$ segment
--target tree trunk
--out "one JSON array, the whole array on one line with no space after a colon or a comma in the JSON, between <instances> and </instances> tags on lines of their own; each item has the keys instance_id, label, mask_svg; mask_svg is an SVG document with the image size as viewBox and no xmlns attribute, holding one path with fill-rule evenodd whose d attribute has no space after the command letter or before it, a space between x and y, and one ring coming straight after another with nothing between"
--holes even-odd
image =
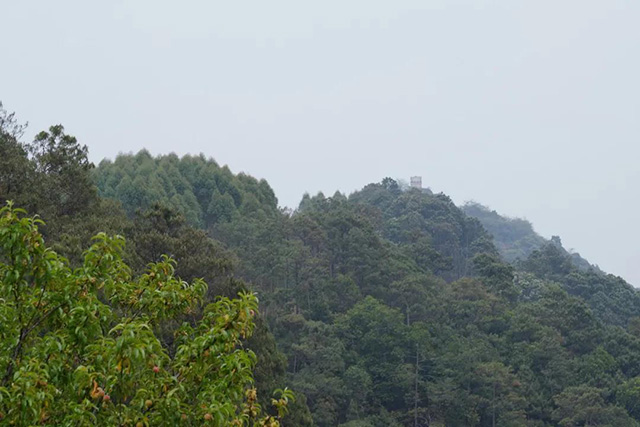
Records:
<instances>
[{"instance_id":1,"label":"tree trunk","mask_svg":"<svg viewBox=\"0 0 640 427\"><path fill-rule=\"evenodd\" d=\"M492 427L495 427L496 425L496 417L495 408L496 388L496 384L494 381L493 385L493 389L492 408Z\"/></svg>"},{"instance_id":2,"label":"tree trunk","mask_svg":"<svg viewBox=\"0 0 640 427\"><path fill-rule=\"evenodd\" d=\"M414 427L418 427L418 402L419 398L418 391L418 386L419 364L419 348L417 343L416 346L416 361L415 370L414 393Z\"/></svg>"}]
</instances>

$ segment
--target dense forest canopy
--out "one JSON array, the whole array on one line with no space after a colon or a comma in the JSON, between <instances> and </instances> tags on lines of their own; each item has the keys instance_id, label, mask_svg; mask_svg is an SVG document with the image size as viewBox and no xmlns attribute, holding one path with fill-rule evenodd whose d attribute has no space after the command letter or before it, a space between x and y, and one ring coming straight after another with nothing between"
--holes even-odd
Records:
<instances>
[{"instance_id":1,"label":"dense forest canopy","mask_svg":"<svg viewBox=\"0 0 640 427\"><path fill-rule=\"evenodd\" d=\"M203 156L185 156L180 158L174 154L154 158L145 149L134 155L119 155L114 162L103 160L93 175L101 196L120 200L127 213L131 215L138 209L145 209L160 201L182 214L192 226L208 229L214 224L230 221L239 215L263 218L274 215L277 211L277 201L273 191L265 180L260 181L243 174L234 175L227 167L221 167L212 159L207 159Z\"/></svg>"},{"instance_id":2,"label":"dense forest canopy","mask_svg":"<svg viewBox=\"0 0 640 427\"><path fill-rule=\"evenodd\" d=\"M176 259L175 276L189 283L202 277L210 285L201 298L212 303L249 291L258 293L260 304L253 336L238 344L256 354L254 376L260 402L265 409L274 390L287 385L297 394L282 425L351 426L640 426L640 294L622 279L606 274L565 250L558 239L547 240L537 235L529 222L505 218L479 205L456 206L448 196L403 187L389 177L349 194L304 196L294 212L281 210L268 183L230 170L203 156L151 155L145 151L90 165L86 148L57 125L27 144L14 118L3 111L0 138L0 200L11 200L47 221L40 229L47 243L68 260L71 269L82 266L84 249L96 233L123 234L129 243L121 254L134 274L145 274L148 262L162 262L164 254ZM173 347L178 318L168 320L156 331L160 344Z\"/></svg>"}]
</instances>

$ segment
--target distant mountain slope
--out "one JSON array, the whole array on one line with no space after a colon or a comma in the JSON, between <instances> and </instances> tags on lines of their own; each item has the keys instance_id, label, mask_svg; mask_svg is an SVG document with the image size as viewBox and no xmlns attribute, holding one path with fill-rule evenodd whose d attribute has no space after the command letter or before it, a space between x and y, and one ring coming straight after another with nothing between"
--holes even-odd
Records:
<instances>
[{"instance_id":1,"label":"distant mountain slope","mask_svg":"<svg viewBox=\"0 0 640 427\"><path fill-rule=\"evenodd\" d=\"M494 243L503 259L510 263L520 260L525 260L535 251L550 243L560 248L571 260L578 269L585 271L593 270L600 271L598 267L591 264L577 253L566 251L563 246L559 237L555 236L548 240L536 233L531 223L524 219L503 216L483 205L475 202L468 202L460 208L469 216L478 219L484 227L493 237Z\"/></svg>"},{"instance_id":2,"label":"distant mountain slope","mask_svg":"<svg viewBox=\"0 0 640 427\"><path fill-rule=\"evenodd\" d=\"M495 211L477 203L467 203L462 208L467 215L477 218L493 237L494 243L504 260L515 265L517 269L533 273L540 278L558 283L570 294L584 299L593 310L594 314L606 323L626 326L630 319L640 315L640 292L621 278L608 274L591 264L577 253L570 253L563 247L559 236L554 236L548 240L537 234L527 220L508 218L500 215Z\"/></svg>"},{"instance_id":3,"label":"distant mountain slope","mask_svg":"<svg viewBox=\"0 0 640 427\"><path fill-rule=\"evenodd\" d=\"M487 207L478 203L472 202L468 202L461 208L466 214L479 220L487 231L492 235L496 246L504 260L511 263L519 259L526 259L535 250L543 246L548 241L535 232L532 225L529 221L518 218L510 218L499 215L495 210L491 210Z\"/></svg>"}]
</instances>

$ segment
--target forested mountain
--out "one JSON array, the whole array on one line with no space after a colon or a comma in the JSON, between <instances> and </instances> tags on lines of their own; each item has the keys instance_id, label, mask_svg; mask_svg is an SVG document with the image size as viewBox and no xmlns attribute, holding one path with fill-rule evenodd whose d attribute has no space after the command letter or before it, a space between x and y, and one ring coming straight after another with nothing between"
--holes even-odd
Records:
<instances>
[{"instance_id":1,"label":"forested mountain","mask_svg":"<svg viewBox=\"0 0 640 427\"><path fill-rule=\"evenodd\" d=\"M540 249L551 242L566 255L570 257L573 264L578 268L584 271L600 271L598 267L591 264L577 253L566 251L563 247L559 236L553 236L549 241L535 232L532 225L529 221L518 218L509 218L500 215L495 211L475 202L468 202L461 208L467 215L479 220L488 232L492 235L495 244L504 260L510 262L527 259L534 251Z\"/></svg>"},{"instance_id":2,"label":"forested mountain","mask_svg":"<svg viewBox=\"0 0 640 427\"><path fill-rule=\"evenodd\" d=\"M277 213L270 204L260 209L275 214L257 216L237 210L237 215L208 223L207 231L238 256L238 273L260 290L264 315L288 361L287 371L293 388L305 394L316 425L490 425L495 421L500 425L570 425L591 414L615 425L635 424L623 408L622 389L635 381L639 339L624 328L635 324L640 308L637 292L621 280L578 267L561 245L538 237L527 222L494 218L497 224L485 231L483 218L475 219L456 207L446 195L401 189L394 180L386 179L351 195L305 196L293 214ZM589 401L583 413L573 413L576 402ZM516 258L503 255L514 248L520 253ZM98 185L102 171L97 168ZM512 266L504 262L520 260Z\"/></svg>"},{"instance_id":3,"label":"forested mountain","mask_svg":"<svg viewBox=\"0 0 640 427\"><path fill-rule=\"evenodd\" d=\"M142 269L144 262L169 254L178 260L176 275L191 280L200 276L213 285L208 298L231 295L244 288L257 291L260 301L259 327L247 345L256 352L258 389L267 397L277 384L290 386L299 397L284 424L330 426L640 426L640 296L625 280L580 267L556 241L544 241L525 221L510 221L476 207L457 208L447 196L402 188L388 177L350 195L305 195L295 212L280 210L269 184L231 171L204 157L152 156L146 151L103 162L93 170L86 162L86 151L61 130L43 135L33 144L19 143L19 135L6 125L0 147L3 165L0 198L13 200L46 218L45 237L72 260L80 258L79 250L97 230L122 233L131 241L126 254L133 269ZM66 183L55 199L37 197L54 183ZM41 166L50 153L63 152L57 170ZM35 156L40 141L49 141L44 155ZM169 323L163 337L173 340ZM89 181L66 175L80 173ZM77 199L63 194L87 195Z\"/></svg>"}]
</instances>

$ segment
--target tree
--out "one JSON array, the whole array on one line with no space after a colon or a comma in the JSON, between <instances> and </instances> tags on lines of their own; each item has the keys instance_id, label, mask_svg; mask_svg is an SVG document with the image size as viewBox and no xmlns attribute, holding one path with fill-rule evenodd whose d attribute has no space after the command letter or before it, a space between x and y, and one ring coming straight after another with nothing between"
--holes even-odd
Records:
<instances>
[{"instance_id":1,"label":"tree","mask_svg":"<svg viewBox=\"0 0 640 427\"><path fill-rule=\"evenodd\" d=\"M397 374L404 368L405 354L414 352L416 348L407 341L408 328L404 323L404 317L400 311L389 307L369 295L336 321L339 335L345 344L346 350L351 356L351 362L355 362L368 372L372 381L372 388L371 393L377 401L382 402L386 407L395 409L404 406L404 385L397 382Z\"/></svg>"},{"instance_id":2,"label":"tree","mask_svg":"<svg viewBox=\"0 0 640 427\"><path fill-rule=\"evenodd\" d=\"M552 414L560 426L606 426L627 427L638 426L638 422L631 418L625 410L626 409L617 406L607 405L602 396L603 390L583 385L575 387L569 387L558 395L554 397L555 402L558 407Z\"/></svg>"},{"instance_id":3,"label":"tree","mask_svg":"<svg viewBox=\"0 0 640 427\"><path fill-rule=\"evenodd\" d=\"M388 190L394 191L398 191L399 187L397 181L396 181L389 177L387 177L383 179L381 183L384 188Z\"/></svg>"},{"instance_id":4,"label":"tree","mask_svg":"<svg viewBox=\"0 0 640 427\"><path fill-rule=\"evenodd\" d=\"M635 377L620 385L616 395L616 401L627 409L628 413L637 419L640 418L640 377Z\"/></svg>"},{"instance_id":5,"label":"tree","mask_svg":"<svg viewBox=\"0 0 640 427\"><path fill-rule=\"evenodd\" d=\"M481 363L476 370L477 393L480 397L479 401L481 406L484 410L484 417L492 427L495 427L499 421L500 425L519 426L525 425L524 418L524 413L525 401L520 395L518 391L520 384L516 376L511 373L509 368L500 362Z\"/></svg>"},{"instance_id":6,"label":"tree","mask_svg":"<svg viewBox=\"0 0 640 427\"><path fill-rule=\"evenodd\" d=\"M254 294L245 292L232 299L222 297L202 309L200 317L194 317L208 288L202 279L187 283L174 276L175 262L167 257L148 266L144 274L135 278L122 259L124 238L98 234L93 245L85 252L83 265L72 271L65 259L46 247L38 228L42 221L27 217L23 211L9 204L0 210L0 322L0 412L2 423L21 425L90 425L146 426L151 425L243 425L277 426L293 396L289 390L278 390L278 399L272 399L278 414L262 416L253 382L254 353L242 348L242 341L253 332L257 300ZM174 318L184 318L171 348L164 347L154 332L161 322Z\"/></svg>"},{"instance_id":7,"label":"tree","mask_svg":"<svg viewBox=\"0 0 640 427\"><path fill-rule=\"evenodd\" d=\"M494 294L513 300L517 297L517 290L514 284L514 278L513 267L503 263L495 256L484 253L475 256L473 259L475 269L482 279L485 284Z\"/></svg>"},{"instance_id":8,"label":"tree","mask_svg":"<svg viewBox=\"0 0 640 427\"><path fill-rule=\"evenodd\" d=\"M95 166L88 159L88 150L86 145L80 145L75 137L65 134L63 125L57 125L49 127L49 132L42 131L35 138L34 142L27 147L35 164L36 170L43 178L40 197L44 198L47 202L47 207L53 210L56 215L69 215L85 211L90 206L97 201L97 192L89 171Z\"/></svg>"},{"instance_id":9,"label":"tree","mask_svg":"<svg viewBox=\"0 0 640 427\"><path fill-rule=\"evenodd\" d=\"M14 199L19 197L22 202L25 202L29 195L30 185L30 181L33 177L34 169L28 158L26 150L24 146L19 140L27 126L18 123L14 113L9 113L5 110L0 101L0 203L4 203L7 199Z\"/></svg>"}]
</instances>

